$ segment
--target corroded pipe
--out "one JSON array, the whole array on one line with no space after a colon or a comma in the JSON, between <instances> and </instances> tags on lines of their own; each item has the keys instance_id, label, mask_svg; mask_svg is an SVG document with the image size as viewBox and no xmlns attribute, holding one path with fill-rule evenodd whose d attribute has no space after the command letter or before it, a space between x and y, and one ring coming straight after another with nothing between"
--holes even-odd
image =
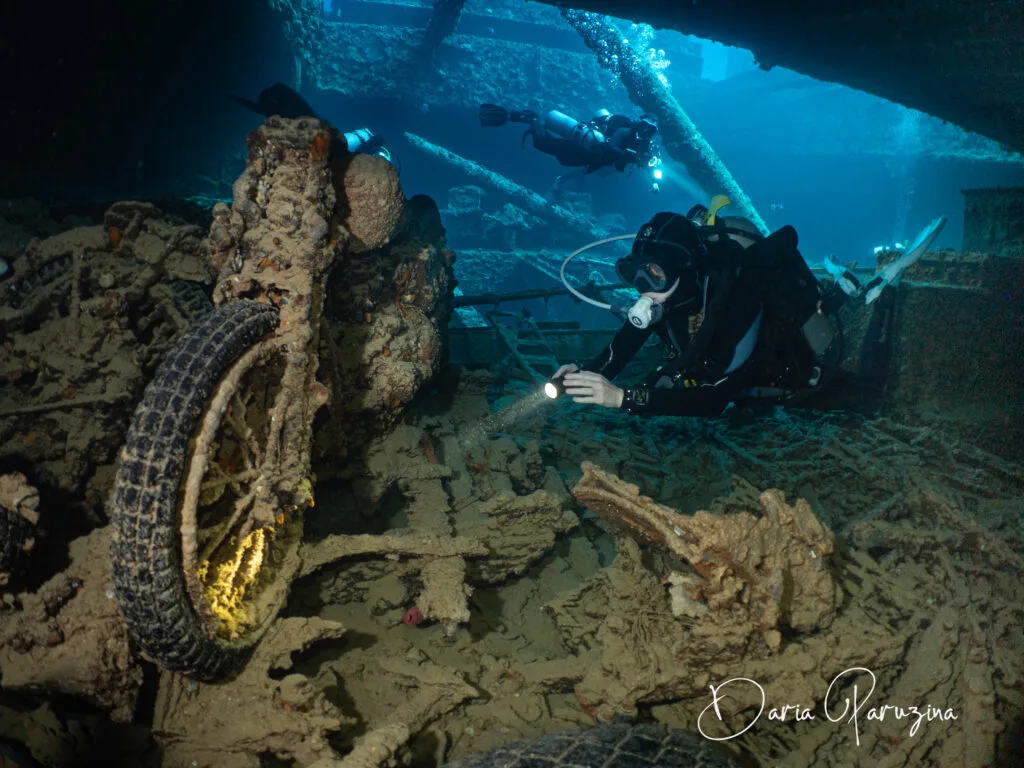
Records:
<instances>
[{"instance_id":1,"label":"corroded pipe","mask_svg":"<svg viewBox=\"0 0 1024 768\"><path fill-rule=\"evenodd\" d=\"M571 229L594 239L599 239L608 236L609 232L590 219L549 201L537 193L477 163L414 134L406 132L405 137L412 146L434 156L459 169L471 177L482 182L515 200L541 217L548 219L553 218Z\"/></svg>"},{"instance_id":2,"label":"corroded pipe","mask_svg":"<svg viewBox=\"0 0 1024 768\"><path fill-rule=\"evenodd\" d=\"M631 100L642 109L657 117L663 145L670 156L683 163L692 177L707 193L725 193L742 216L746 217L765 235L770 231L746 194L669 90L661 81L648 62L643 59L624 41L621 33L602 16L590 12L560 8L561 14L581 36L588 47L596 53L600 64L617 76L627 90Z\"/></svg>"},{"instance_id":3,"label":"corroded pipe","mask_svg":"<svg viewBox=\"0 0 1024 768\"><path fill-rule=\"evenodd\" d=\"M419 49L420 60L428 66L432 65L433 56L444 40L455 31L462 13L466 0L435 0L433 12Z\"/></svg>"}]
</instances>

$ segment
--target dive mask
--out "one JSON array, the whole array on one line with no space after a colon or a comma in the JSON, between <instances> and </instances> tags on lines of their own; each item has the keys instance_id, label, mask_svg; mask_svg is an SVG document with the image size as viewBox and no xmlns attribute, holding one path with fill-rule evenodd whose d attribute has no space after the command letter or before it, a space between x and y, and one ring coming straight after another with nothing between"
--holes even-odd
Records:
<instances>
[{"instance_id":1,"label":"dive mask","mask_svg":"<svg viewBox=\"0 0 1024 768\"><path fill-rule=\"evenodd\" d=\"M698 227L678 214L663 212L657 214L637 232L630 255L617 261L615 267L617 275L622 283L642 293L664 293L679 285L668 304L673 307L691 302L694 298L700 271L699 265L705 254ZM641 297L628 314L631 324L639 328L644 328L660 319L665 311L664 305L647 297Z\"/></svg>"},{"instance_id":2,"label":"dive mask","mask_svg":"<svg viewBox=\"0 0 1024 768\"><path fill-rule=\"evenodd\" d=\"M668 284L666 271L659 264L649 263L639 263L629 258L624 258L617 261L615 267L617 275L622 283L635 288L641 292L661 292L665 290Z\"/></svg>"}]
</instances>

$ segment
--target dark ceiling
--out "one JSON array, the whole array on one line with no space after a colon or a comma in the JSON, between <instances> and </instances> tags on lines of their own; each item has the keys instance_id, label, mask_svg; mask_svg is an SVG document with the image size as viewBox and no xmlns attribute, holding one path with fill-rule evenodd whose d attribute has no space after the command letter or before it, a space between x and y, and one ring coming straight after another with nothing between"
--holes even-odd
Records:
<instances>
[{"instance_id":1,"label":"dark ceiling","mask_svg":"<svg viewBox=\"0 0 1024 768\"><path fill-rule=\"evenodd\" d=\"M928 113L1003 143L1009 150L1024 151L1024 2L1019 0L537 0L548 4L605 14L666 28L750 50L763 68L781 66L821 80L840 83Z\"/></svg>"},{"instance_id":2,"label":"dark ceiling","mask_svg":"<svg viewBox=\"0 0 1024 768\"><path fill-rule=\"evenodd\" d=\"M282 19L267 0L95 0L83 3L11 3L0 31L0 68L8 76L0 93L0 197L35 194L41 184L128 187L172 174L185 165L181 147L212 153L246 128L244 109L224 110L230 93L254 94L291 71L292 57L282 31ZM969 1L837 0L571 0L566 4L670 28L752 50L762 64L783 66L808 75L861 89L946 119L1024 152L1024 1L1016 0Z\"/></svg>"}]
</instances>

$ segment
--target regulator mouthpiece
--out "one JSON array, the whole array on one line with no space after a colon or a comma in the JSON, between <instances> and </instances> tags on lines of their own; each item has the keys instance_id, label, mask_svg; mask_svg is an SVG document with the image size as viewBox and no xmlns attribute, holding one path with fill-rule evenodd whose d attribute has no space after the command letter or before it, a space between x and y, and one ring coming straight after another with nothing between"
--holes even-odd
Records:
<instances>
[{"instance_id":1,"label":"regulator mouthpiece","mask_svg":"<svg viewBox=\"0 0 1024 768\"><path fill-rule=\"evenodd\" d=\"M545 383L543 390L545 395L550 399L556 399L565 393L563 378L559 378L557 379L551 379Z\"/></svg>"},{"instance_id":2,"label":"regulator mouthpiece","mask_svg":"<svg viewBox=\"0 0 1024 768\"><path fill-rule=\"evenodd\" d=\"M633 306L629 311L627 316L631 324L640 329L644 329L661 319L663 312L663 306L649 297L641 297Z\"/></svg>"}]
</instances>

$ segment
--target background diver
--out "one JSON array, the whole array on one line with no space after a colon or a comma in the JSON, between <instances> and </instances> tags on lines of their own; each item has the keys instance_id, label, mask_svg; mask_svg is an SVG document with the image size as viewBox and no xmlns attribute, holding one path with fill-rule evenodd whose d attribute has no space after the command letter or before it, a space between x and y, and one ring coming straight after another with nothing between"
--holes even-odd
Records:
<instances>
[{"instance_id":1,"label":"background diver","mask_svg":"<svg viewBox=\"0 0 1024 768\"><path fill-rule=\"evenodd\" d=\"M230 96L235 102L265 117L278 116L291 119L308 116L320 120L330 125L329 121L323 120L302 96L286 84L278 82L261 92L256 102L234 95ZM342 149L352 153L375 154L382 157L400 169L400 165L390 149L385 145L383 138L368 128L364 128L342 133L331 127L333 133L332 152Z\"/></svg>"},{"instance_id":2,"label":"background diver","mask_svg":"<svg viewBox=\"0 0 1024 768\"><path fill-rule=\"evenodd\" d=\"M630 255L615 264L620 281L643 292L612 341L597 357L582 366L564 365L555 373L574 402L626 409L629 413L716 417L732 402L755 401L783 402L816 393L837 372L842 355L842 336L834 313L851 297L864 297L867 304L881 298L875 314L891 320L898 278L932 243L946 220L938 219L925 229L906 253L866 285L859 285L850 273L828 263L835 280L827 284L818 282L797 249L797 232L788 225L766 237L747 219L719 216L700 205L685 216L668 212L658 213L638 231ZM653 333L669 348L669 360L636 386L621 388L611 383ZM873 342L887 349L888 329L882 327Z\"/></svg>"},{"instance_id":3,"label":"background diver","mask_svg":"<svg viewBox=\"0 0 1024 768\"><path fill-rule=\"evenodd\" d=\"M499 127L509 122L522 123L528 126L522 137L521 146L525 146L527 136L531 137L535 149L554 156L562 166L583 168L587 174L605 168L613 168L621 172L632 165L651 173L652 191L659 191L661 176L661 159L657 150L658 127L654 115L643 114L637 120L601 109L587 122L581 122L557 110L551 110L542 116L530 110L510 111L495 104L482 104L479 109L479 120L482 127ZM563 177L559 177L556 187L556 192Z\"/></svg>"}]
</instances>

